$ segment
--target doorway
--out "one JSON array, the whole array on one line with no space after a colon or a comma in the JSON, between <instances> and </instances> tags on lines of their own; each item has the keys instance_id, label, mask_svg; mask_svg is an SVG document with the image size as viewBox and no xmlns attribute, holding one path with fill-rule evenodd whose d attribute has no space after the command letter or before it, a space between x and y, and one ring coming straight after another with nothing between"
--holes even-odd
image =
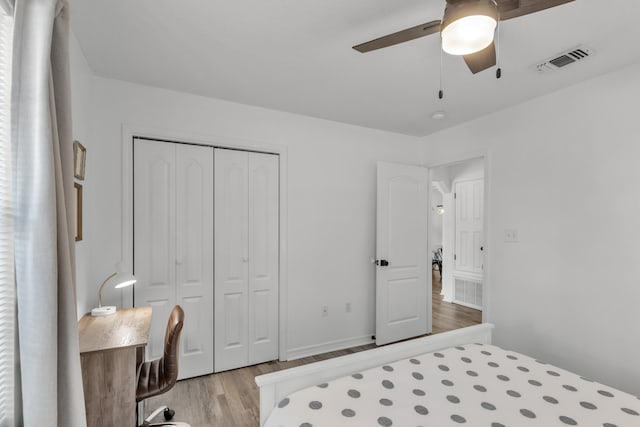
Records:
<instances>
[{"instance_id":1,"label":"doorway","mask_svg":"<svg viewBox=\"0 0 640 427\"><path fill-rule=\"evenodd\" d=\"M485 292L484 263L484 224L485 212L484 199L485 165L484 158L476 158L430 168L429 176L430 196L429 249L432 272L432 333L439 333L481 323Z\"/></svg>"}]
</instances>

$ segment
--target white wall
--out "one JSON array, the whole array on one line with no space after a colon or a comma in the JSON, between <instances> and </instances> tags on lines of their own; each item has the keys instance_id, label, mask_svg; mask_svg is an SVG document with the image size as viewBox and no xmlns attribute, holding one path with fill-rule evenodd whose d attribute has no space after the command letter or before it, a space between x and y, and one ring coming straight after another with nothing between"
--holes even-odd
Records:
<instances>
[{"instance_id":1,"label":"white wall","mask_svg":"<svg viewBox=\"0 0 640 427\"><path fill-rule=\"evenodd\" d=\"M488 321L496 323L496 343L546 360L640 396L640 324L638 313L640 298L640 189L640 126L637 103L640 98L640 64L620 70L425 138L426 158L432 165L488 153L488 227L487 243L489 254L488 288L489 300ZM503 243L503 233L506 228L519 229L519 243Z\"/></svg>"},{"instance_id":2,"label":"white wall","mask_svg":"<svg viewBox=\"0 0 640 427\"><path fill-rule=\"evenodd\" d=\"M73 33L70 38L70 68L72 76L72 86L71 90L72 100L72 122L73 138L80 141L85 146L91 146L89 122L90 118L89 112L91 105L91 87L93 75ZM94 288L87 289L89 278L87 269L89 257L87 242L86 238L75 243L76 257L76 272L78 311L79 318L93 307L92 295L97 291L97 283ZM92 166L95 159L93 153L89 151L87 170L84 181L79 181L83 186L83 195L91 192Z\"/></svg>"},{"instance_id":3,"label":"white wall","mask_svg":"<svg viewBox=\"0 0 640 427\"><path fill-rule=\"evenodd\" d=\"M78 286L79 307L90 307L96 303L95 289L121 258L121 242L122 125L126 125L168 131L207 140L242 139L259 146L276 145L286 146L288 151L288 291L288 349L298 353L322 351L320 345L329 343L341 347L360 342L368 342L374 331L374 308L375 271L370 259L375 257L375 206L376 160L413 163L423 157L423 144L416 138L164 90L95 77L91 80L90 133L84 142L88 149L87 186L85 193L85 241L87 257L79 258L79 269L86 268L86 277ZM119 291L109 290L103 297L106 303L121 303ZM324 304L329 307L329 316L321 318L321 308ZM88 90L74 78L74 90ZM351 302L352 313L345 313L345 302Z\"/></svg>"}]
</instances>

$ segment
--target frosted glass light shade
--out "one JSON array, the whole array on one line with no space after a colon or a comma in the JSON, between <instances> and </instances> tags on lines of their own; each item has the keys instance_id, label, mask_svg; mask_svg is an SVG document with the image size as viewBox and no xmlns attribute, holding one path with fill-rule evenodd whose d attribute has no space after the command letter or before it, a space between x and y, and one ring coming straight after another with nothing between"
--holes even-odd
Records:
<instances>
[{"instance_id":1,"label":"frosted glass light shade","mask_svg":"<svg viewBox=\"0 0 640 427\"><path fill-rule=\"evenodd\" d=\"M483 50L493 42L495 29L497 24L496 20L492 16L482 15L471 15L459 19L452 22L442 29L442 47L444 51L452 55L468 55Z\"/></svg>"}]
</instances>

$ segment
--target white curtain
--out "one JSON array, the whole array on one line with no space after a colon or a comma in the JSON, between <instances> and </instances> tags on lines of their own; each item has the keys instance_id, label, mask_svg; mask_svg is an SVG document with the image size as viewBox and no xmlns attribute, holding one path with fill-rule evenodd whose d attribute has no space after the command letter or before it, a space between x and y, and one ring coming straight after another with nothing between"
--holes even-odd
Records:
<instances>
[{"instance_id":1,"label":"white curtain","mask_svg":"<svg viewBox=\"0 0 640 427\"><path fill-rule=\"evenodd\" d=\"M10 427L15 425L15 326L16 322L13 235L12 183L11 164L10 102L11 84L11 62L13 23L12 7L0 0L0 427Z\"/></svg>"},{"instance_id":2,"label":"white curtain","mask_svg":"<svg viewBox=\"0 0 640 427\"><path fill-rule=\"evenodd\" d=\"M68 42L69 22L68 4L66 0L15 0L12 105L12 140L14 203L14 233L18 319L19 399L22 419L17 422L27 427L57 426L62 427L82 427L86 425L78 345L75 282L73 171Z\"/></svg>"}]
</instances>

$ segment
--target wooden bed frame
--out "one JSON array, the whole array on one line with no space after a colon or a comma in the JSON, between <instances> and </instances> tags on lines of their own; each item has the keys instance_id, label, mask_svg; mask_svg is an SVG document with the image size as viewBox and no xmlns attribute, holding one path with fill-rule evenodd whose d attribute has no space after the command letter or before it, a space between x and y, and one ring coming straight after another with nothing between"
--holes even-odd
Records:
<instances>
[{"instance_id":1,"label":"wooden bed frame","mask_svg":"<svg viewBox=\"0 0 640 427\"><path fill-rule=\"evenodd\" d=\"M259 376L254 379L260 390L260 426L264 425L271 412L278 402L293 392L357 372L410 357L451 347L471 343L491 344L492 332L494 325L487 323L415 339L314 363Z\"/></svg>"}]
</instances>

